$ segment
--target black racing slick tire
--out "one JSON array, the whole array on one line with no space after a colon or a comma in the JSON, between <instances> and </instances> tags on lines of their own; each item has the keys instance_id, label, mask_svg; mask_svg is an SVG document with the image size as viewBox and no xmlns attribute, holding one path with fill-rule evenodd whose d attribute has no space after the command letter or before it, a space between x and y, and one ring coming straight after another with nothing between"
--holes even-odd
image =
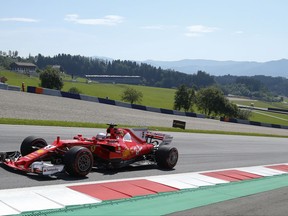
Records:
<instances>
[{"instance_id":1,"label":"black racing slick tire","mask_svg":"<svg viewBox=\"0 0 288 216\"><path fill-rule=\"evenodd\" d=\"M47 146L47 142L42 138L40 138L33 136L28 136L28 137L24 139L20 147L20 152L22 156L28 155L29 154L33 152L46 146Z\"/></svg>"},{"instance_id":2,"label":"black racing slick tire","mask_svg":"<svg viewBox=\"0 0 288 216\"><path fill-rule=\"evenodd\" d=\"M76 177L83 177L87 175L91 170L93 165L93 156L90 150L84 147L79 146L75 146L70 149L65 155L64 161L65 165L65 171L70 175Z\"/></svg>"},{"instance_id":3,"label":"black racing slick tire","mask_svg":"<svg viewBox=\"0 0 288 216\"><path fill-rule=\"evenodd\" d=\"M165 146L160 146L158 150L156 152L156 160L157 164L160 168L167 169L171 169L177 164L178 158L178 151L175 147Z\"/></svg>"}]
</instances>

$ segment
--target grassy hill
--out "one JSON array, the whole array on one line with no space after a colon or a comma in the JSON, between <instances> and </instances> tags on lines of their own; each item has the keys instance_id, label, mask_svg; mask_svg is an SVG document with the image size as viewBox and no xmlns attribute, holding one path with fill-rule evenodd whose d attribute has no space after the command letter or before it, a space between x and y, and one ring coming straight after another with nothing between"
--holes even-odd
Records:
<instances>
[{"instance_id":1,"label":"grassy hill","mask_svg":"<svg viewBox=\"0 0 288 216\"><path fill-rule=\"evenodd\" d=\"M171 89L151 87L133 85L117 84L86 83L86 79L78 78L73 82L71 76L63 75L64 86L62 91L68 91L71 87L75 87L79 89L81 93L86 95L104 98L108 97L109 99L121 101L121 95L125 88L129 86L143 93L143 96L141 104L148 106L160 108L172 109L173 108L175 89ZM38 77L29 77L25 75L14 72L8 71L0 70L0 77L4 76L8 79L7 83L10 85L21 86L23 81L25 84L25 86L40 86L40 81Z\"/></svg>"},{"instance_id":2,"label":"grassy hill","mask_svg":"<svg viewBox=\"0 0 288 216\"><path fill-rule=\"evenodd\" d=\"M253 111L250 120L252 121L263 122L273 124L288 125L288 115L286 114L270 113L262 111ZM230 100L234 103L239 105L250 106L252 102L254 106L254 107L267 108L272 108L287 109L288 111L288 103L270 102L257 101L245 100L234 100L236 101Z\"/></svg>"}]
</instances>

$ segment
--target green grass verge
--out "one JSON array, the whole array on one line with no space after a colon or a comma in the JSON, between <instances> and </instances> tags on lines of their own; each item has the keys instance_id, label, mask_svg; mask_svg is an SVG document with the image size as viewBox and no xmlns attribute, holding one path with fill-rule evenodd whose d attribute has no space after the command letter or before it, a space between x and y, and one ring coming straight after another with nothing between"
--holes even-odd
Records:
<instances>
[{"instance_id":1,"label":"green grass verge","mask_svg":"<svg viewBox=\"0 0 288 216\"><path fill-rule=\"evenodd\" d=\"M6 82L8 85L17 86L21 87L22 86L22 82L24 82L26 86L34 86L38 87L40 83L39 79L36 77L29 77L26 75L14 72L13 72L6 70L0 70L0 77L4 76L5 77L9 80Z\"/></svg>"},{"instance_id":2,"label":"green grass verge","mask_svg":"<svg viewBox=\"0 0 288 216\"><path fill-rule=\"evenodd\" d=\"M62 90L67 92L71 87L75 87L80 90L82 94L92 96L103 98L107 97L112 100L121 101L121 95L128 86L142 92L143 96L141 104L152 107L161 108L172 109L173 107L175 91L174 89L169 89L141 86L134 85L114 84L92 83L88 84L84 83L68 82L64 82L64 86Z\"/></svg>"},{"instance_id":3,"label":"green grass verge","mask_svg":"<svg viewBox=\"0 0 288 216\"><path fill-rule=\"evenodd\" d=\"M269 102L254 100L256 101L246 100L235 100L231 99L230 101L236 104L247 106L251 106L251 103L255 104L254 105L254 107L269 108L273 108L288 109L288 105L287 103L275 102Z\"/></svg>"},{"instance_id":4,"label":"green grass verge","mask_svg":"<svg viewBox=\"0 0 288 216\"><path fill-rule=\"evenodd\" d=\"M264 123L281 125L288 126L288 115L286 114L277 113L267 112L255 110L256 111L252 111L252 115L249 120L252 121L260 122ZM234 100L236 101L230 100L234 103L239 105L250 106L251 104L251 102L255 104L254 105L255 107L266 108L274 108L287 109L288 111L288 105L284 103L277 102L269 103L271 102L256 101L248 101L250 100L244 101L240 101Z\"/></svg>"},{"instance_id":5,"label":"green grass verge","mask_svg":"<svg viewBox=\"0 0 288 216\"><path fill-rule=\"evenodd\" d=\"M273 124L284 125L284 126L288 126L288 115L286 114L271 113L260 111L253 111L252 116L253 121L262 122Z\"/></svg>"},{"instance_id":6,"label":"green grass verge","mask_svg":"<svg viewBox=\"0 0 288 216\"><path fill-rule=\"evenodd\" d=\"M69 127L73 127L94 128L107 128L107 124L96 123L78 122L63 121L45 120L34 120L22 119L4 118L0 118L0 124L21 125L25 125L46 126L50 126ZM213 130L197 130L187 129L185 130L177 128L160 127L154 126L149 126L148 129L154 131L178 132L193 133L215 134L232 135L256 136L275 137L279 137L288 138L288 135L284 136L269 134L254 133L234 132L221 131ZM129 125L118 125L119 127L138 128L139 128L139 126Z\"/></svg>"}]
</instances>

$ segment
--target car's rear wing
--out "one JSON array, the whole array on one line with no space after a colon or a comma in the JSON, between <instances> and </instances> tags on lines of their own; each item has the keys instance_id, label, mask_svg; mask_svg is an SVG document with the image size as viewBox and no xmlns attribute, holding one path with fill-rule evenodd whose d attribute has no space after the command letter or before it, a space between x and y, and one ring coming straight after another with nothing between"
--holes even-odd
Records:
<instances>
[{"instance_id":1,"label":"car's rear wing","mask_svg":"<svg viewBox=\"0 0 288 216\"><path fill-rule=\"evenodd\" d=\"M147 128L134 128L132 129L128 129L129 131L139 138L139 140L143 141L141 142L146 142L145 136L146 138L146 132L147 134L148 130Z\"/></svg>"},{"instance_id":2,"label":"car's rear wing","mask_svg":"<svg viewBox=\"0 0 288 216\"><path fill-rule=\"evenodd\" d=\"M167 145L171 143L173 138L172 136L167 134L154 132L149 131L147 128L134 128L129 130L140 139L148 143L156 143L159 145ZM155 142L156 141L158 142Z\"/></svg>"},{"instance_id":3,"label":"car's rear wing","mask_svg":"<svg viewBox=\"0 0 288 216\"><path fill-rule=\"evenodd\" d=\"M171 143L173 139L174 138L170 135L166 134L165 135L161 144L159 145L167 145Z\"/></svg>"},{"instance_id":4,"label":"car's rear wing","mask_svg":"<svg viewBox=\"0 0 288 216\"><path fill-rule=\"evenodd\" d=\"M146 139L148 143L152 143L156 140L159 144L160 145L167 145L171 143L173 138L172 136L167 134L161 133L151 132L147 132L146 135ZM158 141L163 141L161 142Z\"/></svg>"}]
</instances>

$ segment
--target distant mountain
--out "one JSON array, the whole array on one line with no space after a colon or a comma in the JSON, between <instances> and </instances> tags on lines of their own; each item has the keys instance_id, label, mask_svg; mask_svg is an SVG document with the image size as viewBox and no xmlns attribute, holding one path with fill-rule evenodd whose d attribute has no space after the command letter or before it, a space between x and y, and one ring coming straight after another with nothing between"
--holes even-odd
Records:
<instances>
[{"instance_id":1,"label":"distant mountain","mask_svg":"<svg viewBox=\"0 0 288 216\"><path fill-rule=\"evenodd\" d=\"M196 60L184 59L186 60L174 61L160 61L148 60L144 62L151 65L156 67L160 67L163 69L171 69L176 71L183 72L189 74L193 74L200 70L206 72L211 75L220 76L224 75L247 76L262 75L276 77L283 77L288 78L288 59L283 59L274 61L262 62L234 61L226 61L204 60Z\"/></svg>"}]
</instances>

